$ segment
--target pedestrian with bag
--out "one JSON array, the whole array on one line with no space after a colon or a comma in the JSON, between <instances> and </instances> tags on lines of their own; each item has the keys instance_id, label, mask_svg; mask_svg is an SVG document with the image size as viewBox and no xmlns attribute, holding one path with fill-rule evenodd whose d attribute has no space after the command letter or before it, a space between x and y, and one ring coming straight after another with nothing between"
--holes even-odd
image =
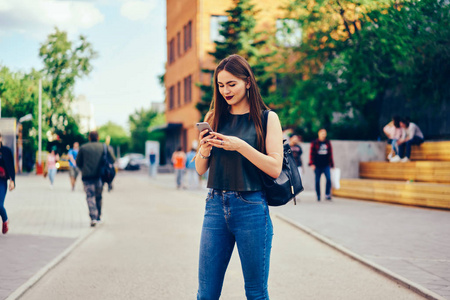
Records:
<instances>
[{"instance_id":1,"label":"pedestrian with bag","mask_svg":"<svg viewBox=\"0 0 450 300\"><path fill-rule=\"evenodd\" d=\"M318 131L318 139L314 140L311 144L310 151L310 160L309 164L315 173L315 185L317 197L317 201L321 201L321 194L320 183L321 175L324 174L326 178L326 187L325 196L326 200L331 200L331 168L334 168L334 165L332 147L330 141L326 139L327 135L327 130L323 128Z\"/></svg>"},{"instance_id":2,"label":"pedestrian with bag","mask_svg":"<svg viewBox=\"0 0 450 300\"><path fill-rule=\"evenodd\" d=\"M254 75L248 62L239 55L231 55L220 62L214 73L214 94L210 110L204 120L211 125L212 133L205 129L199 134L200 146L195 161L197 172L202 176L209 168L208 186L210 190L207 197L200 246L199 271L199 285L197 299L219 299L221 292L225 273L235 244L237 245L245 282L245 291L247 299L269 299L268 290L268 278L273 230L260 171L273 178L278 178L283 166L283 142L281 125L277 115L273 112L268 112L266 133L263 124L264 111L268 109L261 97Z\"/></svg>"},{"instance_id":3,"label":"pedestrian with bag","mask_svg":"<svg viewBox=\"0 0 450 300\"><path fill-rule=\"evenodd\" d=\"M2 233L5 234L9 231L9 221L6 210L4 206L5 199L8 188L8 179L9 181L9 191L15 190L15 175L14 160L13 155L11 149L3 145L2 135L0 131L0 216L2 220Z\"/></svg>"},{"instance_id":4,"label":"pedestrian with bag","mask_svg":"<svg viewBox=\"0 0 450 300\"><path fill-rule=\"evenodd\" d=\"M105 144L98 142L98 133L92 130L89 134L89 142L81 147L77 156L76 163L82 174L82 180L86 194L86 198L89 209L89 213L91 220L91 226L93 227L101 221L102 209L102 197L103 185L104 183L101 178L102 174L102 169L105 164L105 157L110 162L115 162L115 156Z\"/></svg>"}]
</instances>

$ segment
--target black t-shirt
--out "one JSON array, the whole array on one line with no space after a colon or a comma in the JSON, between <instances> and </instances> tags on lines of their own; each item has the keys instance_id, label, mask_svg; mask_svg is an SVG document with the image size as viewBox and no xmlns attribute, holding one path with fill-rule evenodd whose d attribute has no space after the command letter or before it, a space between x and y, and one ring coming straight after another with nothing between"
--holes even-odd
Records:
<instances>
[{"instance_id":1,"label":"black t-shirt","mask_svg":"<svg viewBox=\"0 0 450 300\"><path fill-rule=\"evenodd\" d=\"M297 166L297 167L301 167L302 165L301 157L302 153L302 148L298 145L293 145L292 147L291 145L292 154Z\"/></svg>"},{"instance_id":2,"label":"black t-shirt","mask_svg":"<svg viewBox=\"0 0 450 300\"><path fill-rule=\"evenodd\" d=\"M316 167L325 167L330 165L329 160L329 151L328 146L326 142L319 142L319 146L316 157L315 161Z\"/></svg>"}]
</instances>

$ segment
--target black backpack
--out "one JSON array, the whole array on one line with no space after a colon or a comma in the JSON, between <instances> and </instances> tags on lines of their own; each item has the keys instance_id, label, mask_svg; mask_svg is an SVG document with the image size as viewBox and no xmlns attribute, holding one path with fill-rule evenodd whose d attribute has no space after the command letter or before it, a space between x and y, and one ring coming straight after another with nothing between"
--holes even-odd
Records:
<instances>
[{"instance_id":1,"label":"black backpack","mask_svg":"<svg viewBox=\"0 0 450 300\"><path fill-rule=\"evenodd\" d=\"M116 174L116 172L112 161L109 159L108 152L106 144L103 144L104 148L103 155L101 159L100 176L103 183L107 183L108 184L112 183L113 180Z\"/></svg>"},{"instance_id":2,"label":"black backpack","mask_svg":"<svg viewBox=\"0 0 450 300\"><path fill-rule=\"evenodd\" d=\"M279 206L284 205L293 199L296 205L296 195L303 191L302 181L290 147L288 141L284 140L283 143L283 161L282 170L278 178L275 179L261 171L260 173L265 192L268 205L273 206ZM263 116L263 130L266 136L267 130L267 123L269 110L265 110Z\"/></svg>"}]
</instances>

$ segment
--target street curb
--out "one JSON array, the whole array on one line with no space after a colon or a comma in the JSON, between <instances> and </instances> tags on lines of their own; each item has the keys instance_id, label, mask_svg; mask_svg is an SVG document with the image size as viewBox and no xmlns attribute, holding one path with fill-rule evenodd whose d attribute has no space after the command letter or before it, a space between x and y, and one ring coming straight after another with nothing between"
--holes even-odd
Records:
<instances>
[{"instance_id":1,"label":"street curb","mask_svg":"<svg viewBox=\"0 0 450 300\"><path fill-rule=\"evenodd\" d=\"M56 266L66 257L78 246L91 234L95 231L94 228L89 228L73 243L54 259L42 268L28 280L17 289L4 300L16 300L23 296L27 290L34 286L44 275Z\"/></svg>"},{"instance_id":2,"label":"street curb","mask_svg":"<svg viewBox=\"0 0 450 300\"><path fill-rule=\"evenodd\" d=\"M347 256L355 260L379 273L384 276L390 279L420 295L427 299L436 300L446 300L446 299L434 292L397 274L375 263L370 261L346 248L321 235L309 228L292 220L280 213L275 212L271 212L271 216L272 215L299 229L323 243L337 250Z\"/></svg>"}]
</instances>

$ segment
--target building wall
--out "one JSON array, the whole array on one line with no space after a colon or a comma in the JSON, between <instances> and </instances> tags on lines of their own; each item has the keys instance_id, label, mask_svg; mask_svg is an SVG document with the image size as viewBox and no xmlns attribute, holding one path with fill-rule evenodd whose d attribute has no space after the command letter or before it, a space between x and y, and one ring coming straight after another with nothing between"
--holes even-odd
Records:
<instances>
[{"instance_id":1,"label":"building wall","mask_svg":"<svg viewBox=\"0 0 450 300\"><path fill-rule=\"evenodd\" d=\"M166 118L168 123L181 123L183 127L180 137L180 145L189 151L193 142L198 139L198 132L195 125L200 119L200 114L195 107L196 103L201 99L201 92L196 83L201 82L206 84L210 83L210 76L200 71L205 68L214 69L215 65L213 58L208 52L214 51L214 44L210 39L210 23L212 15L226 15L226 10L232 6L232 0L167 0L167 26L168 60L165 77L166 95ZM260 0L254 2L256 10L260 10L258 16L258 30L263 29L275 30L276 19L282 17L282 12L279 8L284 1ZM178 56L177 49L177 34L181 32L181 41L183 45L183 27L192 20L192 48ZM190 75L192 76L192 102L184 104L184 78ZM171 110L169 100L170 88L174 86L174 97L176 103L178 96L178 82L180 82L181 90L181 105L177 105ZM171 63L169 58L170 42L173 38L175 42L175 60Z\"/></svg>"}]
</instances>

